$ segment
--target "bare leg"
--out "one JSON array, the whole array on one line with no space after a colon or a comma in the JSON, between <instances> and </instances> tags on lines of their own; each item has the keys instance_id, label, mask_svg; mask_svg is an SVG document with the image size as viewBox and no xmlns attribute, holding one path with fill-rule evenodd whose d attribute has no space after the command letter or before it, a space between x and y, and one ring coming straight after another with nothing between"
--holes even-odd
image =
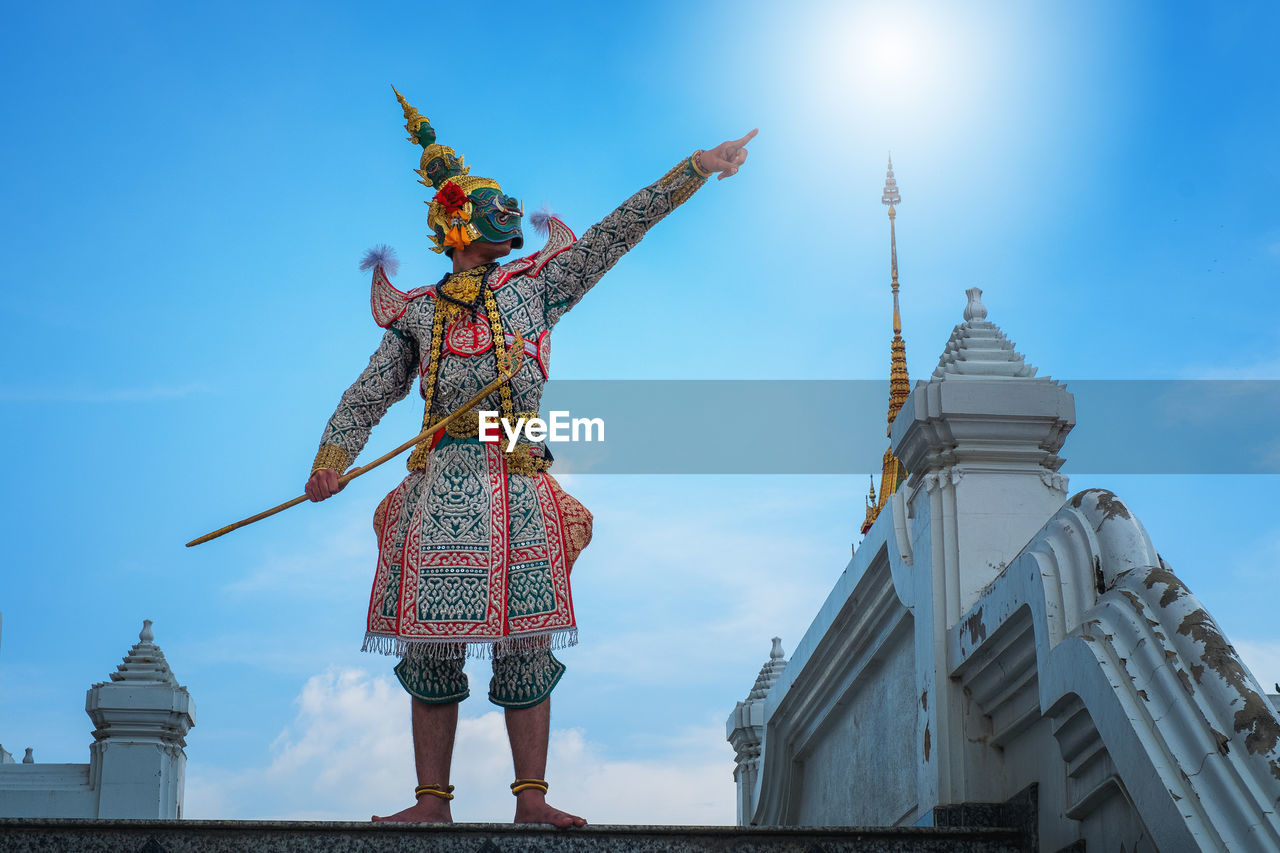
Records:
<instances>
[{"instance_id":1,"label":"bare leg","mask_svg":"<svg viewBox=\"0 0 1280 853\"><path fill-rule=\"evenodd\" d=\"M416 772L419 785L448 785L452 754L458 719L458 703L430 704L413 697L411 717ZM450 801L424 793L413 806L386 817L373 816L372 821L452 823Z\"/></svg>"},{"instance_id":2,"label":"bare leg","mask_svg":"<svg viewBox=\"0 0 1280 853\"><path fill-rule=\"evenodd\" d=\"M528 709L506 709L505 716L516 779L543 779L545 773L549 736L550 698ZM530 789L516 795L515 823L549 823L561 828L585 826L586 820L548 805L542 791Z\"/></svg>"}]
</instances>

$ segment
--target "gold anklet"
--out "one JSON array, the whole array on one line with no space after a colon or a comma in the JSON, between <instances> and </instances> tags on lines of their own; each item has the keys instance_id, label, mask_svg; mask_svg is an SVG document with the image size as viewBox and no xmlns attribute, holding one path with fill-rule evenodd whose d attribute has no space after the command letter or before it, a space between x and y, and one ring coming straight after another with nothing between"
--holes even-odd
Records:
<instances>
[{"instance_id":1,"label":"gold anklet","mask_svg":"<svg viewBox=\"0 0 1280 853\"><path fill-rule=\"evenodd\" d=\"M513 794L516 795L525 790L538 790L545 794L548 790L549 786L545 780L537 779L518 779L510 785Z\"/></svg>"},{"instance_id":2,"label":"gold anklet","mask_svg":"<svg viewBox=\"0 0 1280 853\"><path fill-rule=\"evenodd\" d=\"M454 789L453 785L444 786L432 784L434 785L420 785L415 788L415 797L419 798L425 794L431 795L446 800L450 800L454 799L453 793Z\"/></svg>"}]
</instances>

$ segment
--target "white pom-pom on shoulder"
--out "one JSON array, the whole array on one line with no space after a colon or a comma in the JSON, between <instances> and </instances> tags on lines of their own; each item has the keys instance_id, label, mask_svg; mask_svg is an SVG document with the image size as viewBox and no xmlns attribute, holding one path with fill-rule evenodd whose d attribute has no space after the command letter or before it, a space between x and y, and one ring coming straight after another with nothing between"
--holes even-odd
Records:
<instances>
[{"instance_id":1,"label":"white pom-pom on shoulder","mask_svg":"<svg viewBox=\"0 0 1280 853\"><path fill-rule=\"evenodd\" d=\"M554 215L548 206L545 205L541 208L531 213L529 217L530 224L537 233L544 235L548 235L548 222Z\"/></svg>"},{"instance_id":2,"label":"white pom-pom on shoulder","mask_svg":"<svg viewBox=\"0 0 1280 853\"><path fill-rule=\"evenodd\" d=\"M362 258L359 268L364 272L380 265L388 276L394 276L398 273L399 261L393 248L384 244L380 244L369 249Z\"/></svg>"}]
</instances>

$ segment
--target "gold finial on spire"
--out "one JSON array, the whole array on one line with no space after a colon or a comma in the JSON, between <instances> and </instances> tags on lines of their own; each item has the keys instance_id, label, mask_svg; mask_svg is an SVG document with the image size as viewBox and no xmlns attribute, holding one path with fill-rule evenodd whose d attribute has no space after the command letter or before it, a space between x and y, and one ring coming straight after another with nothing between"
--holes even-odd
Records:
<instances>
[{"instance_id":1,"label":"gold finial on spire","mask_svg":"<svg viewBox=\"0 0 1280 853\"><path fill-rule=\"evenodd\" d=\"M893 300L890 387L886 432L887 436L893 422L909 394L910 388L905 356L905 343L901 335L901 324L899 304L899 284L896 245L896 206L901 203L890 154L881 202L888 206L891 241L891 289ZM861 531L865 536L890 497L906 478L906 470L890 449L886 449L882 462L882 474L878 501L873 495L868 504L866 516Z\"/></svg>"},{"instance_id":2,"label":"gold finial on spire","mask_svg":"<svg viewBox=\"0 0 1280 853\"><path fill-rule=\"evenodd\" d=\"M406 121L405 127L409 134L408 141L415 145L421 145L418 135L418 131L422 124L430 122L411 105L407 101L401 93L392 85L393 91L402 108Z\"/></svg>"}]
</instances>

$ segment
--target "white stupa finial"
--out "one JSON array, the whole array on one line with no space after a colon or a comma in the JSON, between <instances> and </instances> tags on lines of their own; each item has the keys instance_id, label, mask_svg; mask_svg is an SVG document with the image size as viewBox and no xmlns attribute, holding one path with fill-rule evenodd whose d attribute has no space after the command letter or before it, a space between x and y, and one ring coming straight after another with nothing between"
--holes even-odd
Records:
<instances>
[{"instance_id":1,"label":"white stupa finial","mask_svg":"<svg viewBox=\"0 0 1280 853\"><path fill-rule=\"evenodd\" d=\"M980 288L974 287L965 291L968 298L968 303L963 313L963 317L966 322L978 321L985 320L988 314L987 309L980 299L983 292Z\"/></svg>"},{"instance_id":2,"label":"white stupa finial","mask_svg":"<svg viewBox=\"0 0 1280 853\"><path fill-rule=\"evenodd\" d=\"M995 324L987 320L988 312L981 299L983 291L978 287L966 289L968 300L963 313L964 323L955 326L932 376L933 381L949 377L964 378L1034 378L1037 372L1036 368L1026 363L1025 358L1015 350L1015 346Z\"/></svg>"},{"instance_id":3,"label":"white stupa finial","mask_svg":"<svg viewBox=\"0 0 1280 853\"><path fill-rule=\"evenodd\" d=\"M769 660L764 663L746 701L760 700L764 698L785 667L786 663L780 637L773 637Z\"/></svg>"},{"instance_id":4,"label":"white stupa finial","mask_svg":"<svg viewBox=\"0 0 1280 853\"><path fill-rule=\"evenodd\" d=\"M139 634L139 642L135 644L117 667L117 671L110 673L110 681L149 682L163 683L177 686L177 681L170 668L161 649L154 642L155 635L152 626L152 620L146 619Z\"/></svg>"}]
</instances>

